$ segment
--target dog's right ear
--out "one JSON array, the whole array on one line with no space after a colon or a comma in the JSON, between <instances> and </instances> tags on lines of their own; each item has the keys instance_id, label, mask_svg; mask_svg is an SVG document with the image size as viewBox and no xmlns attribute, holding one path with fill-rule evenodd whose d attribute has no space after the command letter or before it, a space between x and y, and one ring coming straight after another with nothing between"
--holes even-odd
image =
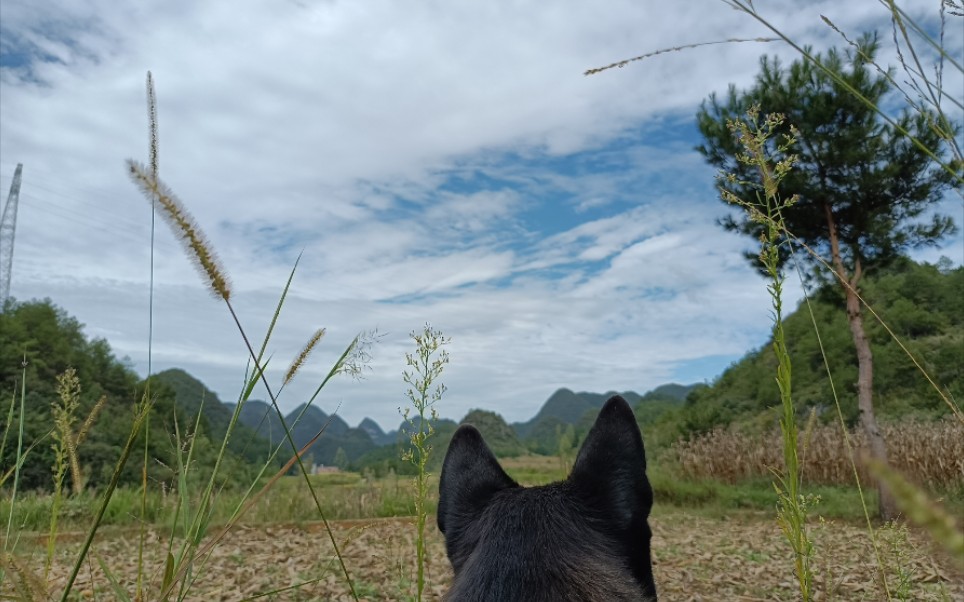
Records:
<instances>
[{"instance_id":1,"label":"dog's right ear","mask_svg":"<svg viewBox=\"0 0 964 602\"><path fill-rule=\"evenodd\" d=\"M453 533L479 514L488 503L494 494L504 489L519 486L504 471L476 428L471 425L461 425L452 437L444 461L440 479L437 518L438 526L448 541Z\"/></svg>"},{"instance_id":2,"label":"dog's right ear","mask_svg":"<svg viewBox=\"0 0 964 602\"><path fill-rule=\"evenodd\" d=\"M653 503L653 493L646 474L646 462L644 446L639 428L629 404L621 396L613 396L603 405L595 422L585 439L575 461L569 480L580 493L591 502L590 507L602 512L620 530L629 530L647 518Z\"/></svg>"},{"instance_id":3,"label":"dog's right ear","mask_svg":"<svg viewBox=\"0 0 964 602\"><path fill-rule=\"evenodd\" d=\"M656 600L656 590L652 572L650 542L652 534L648 521L653 502L653 491L647 476L645 452L641 434L630 406L622 397L614 396L605 403L580 450L569 478L570 484L585 506L593 511L599 519L599 523L620 544L635 578L648 598Z\"/></svg>"}]
</instances>

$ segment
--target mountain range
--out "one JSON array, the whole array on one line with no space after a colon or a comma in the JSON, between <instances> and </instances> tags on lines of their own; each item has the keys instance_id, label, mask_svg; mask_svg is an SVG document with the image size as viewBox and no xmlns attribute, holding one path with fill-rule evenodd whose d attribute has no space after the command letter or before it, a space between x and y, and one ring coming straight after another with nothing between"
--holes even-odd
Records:
<instances>
[{"instance_id":1,"label":"mountain range","mask_svg":"<svg viewBox=\"0 0 964 602\"><path fill-rule=\"evenodd\" d=\"M474 409L464 420L476 424L485 435L499 441L504 455L529 451L553 453L560 430L572 425L578 432L588 428L601 406L613 393L574 392L562 387L548 398L534 417L527 421L507 425L498 414ZM381 447L395 448L413 426L403 419L397 429L386 432L373 420L366 417L354 428L337 415L329 415L319 408L302 404L283 417L294 444L300 449L318 435L306 457L317 464L352 463ZM200 381L181 369L170 369L156 375L157 382L170 387L175 393L177 406L187 415L194 416L200 411L212 435L222 438L235 410L235 404L224 403ZM261 400L248 400L241 408L236 429L228 447L248 458L264 457L285 440L285 432L277 412L272 405ZM642 395L629 391L620 393L634 407L642 401L655 400L681 403L694 386L668 384ZM441 419L434 425L442 440L452 433L458 424L451 420ZM290 447L286 445L280 455L284 460L291 456Z\"/></svg>"},{"instance_id":2,"label":"mountain range","mask_svg":"<svg viewBox=\"0 0 964 602\"><path fill-rule=\"evenodd\" d=\"M50 467L55 464L54 446L42 443L50 433L62 378L73 375L81 385L77 418L89 415L100 398L107 397L108 408L94 421L80 454L89 487L105 487L129 437L137 400L148 394L152 400L145 425L150 427L145 453L157 461L127 464L119 482L138 487L144 477L163 483L175 479L182 452L188 448L199 471L214 465L235 407L224 404L203 383L181 370L168 370L145 381L126 363L115 358L106 339L89 339L76 319L49 300L8 301L0 315L0 391L13 401L22 395L21 414L0 420L0 431L18 432L33 446L19 473L25 489L50 490ZM961 360L964 337L964 269L945 259L934 265L900 261L866 279L862 297L887 321L887 330L874 320L867 323L867 333L874 345L874 406L879 419L892 422L948 419L955 408L946 401L964 398L964 365ZM735 362L708 386L665 385L643 395L627 392L650 451L663 449L680 440L722 427L756 435L778 427L779 392L774 378L775 362L770 341ZM823 422L842 416L849 426L860 422L855 387L858 369L841 294L836 286L829 283L812 292L805 309L785 315L784 329L793 366L793 395L800 417L815 416ZM606 393L578 393L562 388L551 395L531 419L508 426L499 414L476 409L463 419L476 423L500 458L526 452L568 457L590 425ZM314 463L346 465L355 470L406 472L413 467L400 459L400 442L404 440L404 425L386 433L370 418L353 426L316 408L308 408L293 433L299 447L322 432L312 451ZM239 482L252 477L284 436L277 414L264 402L250 401L240 410L241 419L228 443L229 460L220 466L226 478ZM440 462L456 422L445 419L437 423L430 462ZM0 445L0 467L18 464L18 446ZM278 455L278 464L291 456L287 444ZM936 395L932 384L937 383L944 394ZM296 416L289 412L286 421L291 424Z\"/></svg>"}]
</instances>

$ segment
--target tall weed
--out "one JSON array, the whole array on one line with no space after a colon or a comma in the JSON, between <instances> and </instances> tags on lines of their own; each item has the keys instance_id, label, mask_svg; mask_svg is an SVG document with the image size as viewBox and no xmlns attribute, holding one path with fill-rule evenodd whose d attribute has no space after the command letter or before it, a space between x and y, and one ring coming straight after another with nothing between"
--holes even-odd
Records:
<instances>
[{"instance_id":1,"label":"tall weed","mask_svg":"<svg viewBox=\"0 0 964 602\"><path fill-rule=\"evenodd\" d=\"M782 436L783 464L780 470L774 468L774 486L779 501L777 510L778 522L794 554L794 569L802 600L809 602L815 597L812 565L814 550L808 534L807 513L813 499L803 495L801 467L798 455L798 432L795 409L792 398L792 368L783 327L782 297L784 277L781 267L781 246L787 244L782 212L795 204L796 198L783 199L778 193L779 183L792 168L796 158L787 152L796 141L791 137L774 142L776 128L785 120L782 115L766 115L761 122L758 108L750 108L745 120L727 122L728 126L736 135L745 152L737 159L759 171L761 186L754 201L738 198L721 185L720 190L725 200L738 206L766 228L759 258L769 278L768 291L771 297L773 314L773 350L777 360L776 380L781 402L780 428ZM780 159L774 163L767 145L775 142ZM723 179L734 180L733 174L720 174Z\"/></svg>"},{"instance_id":2,"label":"tall weed","mask_svg":"<svg viewBox=\"0 0 964 602\"><path fill-rule=\"evenodd\" d=\"M428 511L426 507L429 477L426 467L433 449L428 440L434 435L434 425L438 418L436 405L446 390L445 385L438 380L449 361L449 355L443 347L449 344L451 339L443 336L441 332L426 324L421 332L413 331L410 335L416 346L415 353L406 353L407 368L403 373L403 381L410 386L405 393L412 405L403 409L403 415L411 430L409 437L411 446L403 452L403 459L415 465L417 472L414 482L416 523L416 600L421 602L425 586L424 570L426 553L425 542L425 528ZM412 408L416 414L410 417Z\"/></svg>"}]
</instances>

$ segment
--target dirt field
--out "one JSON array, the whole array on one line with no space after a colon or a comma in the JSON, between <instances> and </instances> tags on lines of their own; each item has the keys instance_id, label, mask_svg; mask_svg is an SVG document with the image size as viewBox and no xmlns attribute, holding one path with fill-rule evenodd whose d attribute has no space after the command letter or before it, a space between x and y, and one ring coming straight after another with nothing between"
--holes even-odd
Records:
<instances>
[{"instance_id":1,"label":"dirt field","mask_svg":"<svg viewBox=\"0 0 964 602\"><path fill-rule=\"evenodd\" d=\"M674 511L654 518L654 567L661 600L795 600L796 587L785 544L772 517L746 513L727 519L701 517ZM186 599L209 602L242 600L275 591L259 600L352 600L326 534L319 524L301 526L236 529L219 544L195 576ZM361 600L407 600L412 589L414 547L412 522L402 519L336 522L334 531ZM817 547L818 587L821 600L886 600L866 530L852 524L817 524L812 535ZM880 538L892 598L906 600L964 600L964 559L935 561L930 545L921 536L897 529L883 529ZM121 587L133 593L137 562L136 536L129 532L105 532L94 545L93 553L73 589L79 599L119 599L100 567L101 561L108 566ZM431 533L428 568L428 599L439 599L451 575L440 536L431 521L427 530ZM156 593L162 575L168 538L153 532L143 565L149 567L149 591ZM59 544L59 553L50 577L51 594L62 592L69 560L79 543L69 541ZM18 557L19 570L42 575L43 549ZM8 577L0 597L20 599ZM31 542L22 540L20 547L25 551ZM306 582L301 588L279 591Z\"/></svg>"}]
</instances>

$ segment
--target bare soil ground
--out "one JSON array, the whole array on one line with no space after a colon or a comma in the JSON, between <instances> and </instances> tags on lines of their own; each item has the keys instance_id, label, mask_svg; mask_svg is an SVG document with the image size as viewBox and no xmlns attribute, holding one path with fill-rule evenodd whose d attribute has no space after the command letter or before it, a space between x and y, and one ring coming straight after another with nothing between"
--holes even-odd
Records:
<instances>
[{"instance_id":1,"label":"bare soil ground","mask_svg":"<svg viewBox=\"0 0 964 602\"><path fill-rule=\"evenodd\" d=\"M786 544L772 516L743 513L723 519L670 511L654 518L654 567L661 600L723 600L742 601L799 599ZM186 599L210 602L250 599L283 600L352 600L326 532L320 524L293 526L240 527L232 530L195 571ZM414 577L414 525L408 518L333 522L335 534L360 600L410 600ZM902 529L883 528L878 538L891 598L905 600L964 600L964 559L952 559L935 551L924 535ZM821 523L814 526L812 538L816 545L817 586L819 600L888 600L866 529L849 523ZM120 599L116 586L133 594L138 562L137 535L130 531L106 531L99 536L73 590L75 599ZM451 576L442 541L430 518L426 599L440 599ZM149 601L156 598L167 554L168 538L152 531L143 557ZM59 598L80 538L68 538L58 544L58 554L47 580L48 594ZM15 570L23 575L42 576L44 559L43 546L24 538L20 543ZM16 578L8 574L0 590L0 599L21 599L22 593L13 589ZM108 567L117 586L105 575L101 565Z\"/></svg>"}]
</instances>

